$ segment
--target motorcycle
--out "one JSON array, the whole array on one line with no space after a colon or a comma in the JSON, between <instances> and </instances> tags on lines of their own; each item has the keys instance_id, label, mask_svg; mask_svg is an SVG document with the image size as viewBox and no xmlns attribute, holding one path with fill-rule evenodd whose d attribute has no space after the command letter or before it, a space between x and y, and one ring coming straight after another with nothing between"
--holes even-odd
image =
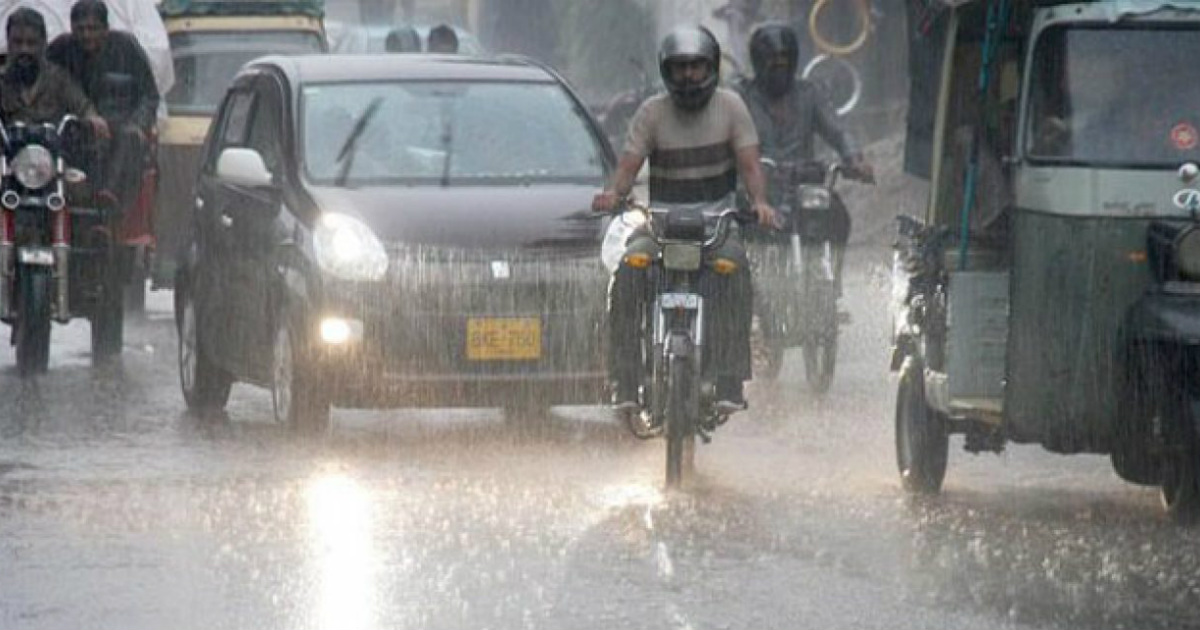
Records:
<instances>
[{"instance_id":1,"label":"motorcycle","mask_svg":"<svg viewBox=\"0 0 1200 630\"><path fill-rule=\"evenodd\" d=\"M700 292L700 280L704 273L733 273L737 263L712 256L729 236L731 223L739 212L729 207L712 217L695 208L654 209L630 200L629 208L641 215L658 245L656 254L628 254L626 264L649 270L652 289L646 315L650 333L643 338L646 381L643 387L643 410L626 416L630 429L639 439L665 437L667 443L666 464L666 484L668 488L678 487L694 465L694 449L697 436L707 444L713 431L729 419L715 407L715 384L703 374L705 301ZM611 247L618 246L614 237Z\"/></svg>"},{"instance_id":2,"label":"motorcycle","mask_svg":"<svg viewBox=\"0 0 1200 630\"><path fill-rule=\"evenodd\" d=\"M831 385L836 364L839 327L849 321L838 309L843 251L835 244L838 214L833 211L843 203L835 190L838 179L843 175L869 183L868 179L837 163L811 162L779 162L763 157L772 191L779 191L782 201L776 206L783 218L783 227L773 232L752 231L750 254L758 285L756 304L766 363L756 370L768 379L778 378L786 348L800 347L803 353L806 379L814 393L825 393Z\"/></svg>"},{"instance_id":3,"label":"motorcycle","mask_svg":"<svg viewBox=\"0 0 1200 630\"><path fill-rule=\"evenodd\" d=\"M119 213L71 203L74 198L86 198L86 173L68 165L73 148L81 145L83 130L74 116L67 116L58 124L29 125L18 123L0 128L3 151L0 161L0 320L12 327L11 343L16 349L17 368L22 377L47 371L52 321L64 324L82 315L90 319L93 360L99 363L119 353L123 342L123 287L125 282L117 242Z\"/></svg>"}]
</instances>

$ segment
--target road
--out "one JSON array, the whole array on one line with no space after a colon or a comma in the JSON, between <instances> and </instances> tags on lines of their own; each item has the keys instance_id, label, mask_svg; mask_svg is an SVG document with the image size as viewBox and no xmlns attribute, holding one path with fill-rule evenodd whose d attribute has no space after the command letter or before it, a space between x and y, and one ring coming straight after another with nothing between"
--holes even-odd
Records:
<instances>
[{"instance_id":1,"label":"road","mask_svg":"<svg viewBox=\"0 0 1200 630\"><path fill-rule=\"evenodd\" d=\"M750 386L751 410L731 421L698 455L699 476L684 492L662 493L663 444L633 440L599 408L557 409L548 423L506 423L496 410L334 411L334 432L324 440L305 440L272 423L267 393L237 385L226 417L208 423L186 415L178 389L169 294L152 294L147 318L129 324L122 363L102 370L90 367L85 322L55 329L50 374L27 382L16 377L12 348L0 349L0 629L118 628L122 629L623 628L735 629L746 628L1200 628L1200 530L1179 530L1163 518L1155 491L1121 483L1103 457L1058 457L1034 447L1013 447L1001 456L970 456L955 442L944 495L914 500L900 492L894 465L891 422L895 380L886 370L888 289L884 250L854 250L846 302L852 317L833 390L821 401L803 391L799 357L790 355L780 382Z\"/></svg>"}]
</instances>

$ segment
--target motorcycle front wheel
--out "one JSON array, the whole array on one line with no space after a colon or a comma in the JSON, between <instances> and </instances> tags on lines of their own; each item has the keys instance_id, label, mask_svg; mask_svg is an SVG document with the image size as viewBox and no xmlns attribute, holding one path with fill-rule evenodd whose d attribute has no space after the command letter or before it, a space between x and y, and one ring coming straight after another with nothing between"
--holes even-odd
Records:
<instances>
[{"instance_id":1,"label":"motorcycle front wheel","mask_svg":"<svg viewBox=\"0 0 1200 630\"><path fill-rule=\"evenodd\" d=\"M49 269L43 267L21 266L17 271L18 317L15 330L16 353L18 372L22 377L46 372L48 366L49 347L51 326L51 275Z\"/></svg>"},{"instance_id":2,"label":"motorcycle front wheel","mask_svg":"<svg viewBox=\"0 0 1200 630\"><path fill-rule=\"evenodd\" d=\"M813 291L812 310L808 323L811 327L805 336L802 346L806 379L812 392L819 395L827 392L831 386L836 366L838 346L838 332L837 305L832 285L820 287Z\"/></svg>"},{"instance_id":3,"label":"motorcycle front wheel","mask_svg":"<svg viewBox=\"0 0 1200 630\"><path fill-rule=\"evenodd\" d=\"M667 395L666 414L665 418L667 447L666 462L666 485L668 489L678 488L694 467L695 431L695 420L698 409L696 375L692 365L688 358L672 354L668 359Z\"/></svg>"}]
</instances>

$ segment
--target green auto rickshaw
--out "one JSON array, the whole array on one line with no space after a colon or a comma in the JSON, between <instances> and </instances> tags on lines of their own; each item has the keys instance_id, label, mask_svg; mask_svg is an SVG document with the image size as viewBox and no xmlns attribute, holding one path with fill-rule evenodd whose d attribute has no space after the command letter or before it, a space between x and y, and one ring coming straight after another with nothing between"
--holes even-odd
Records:
<instances>
[{"instance_id":1,"label":"green auto rickshaw","mask_svg":"<svg viewBox=\"0 0 1200 630\"><path fill-rule=\"evenodd\" d=\"M1200 166L1200 84L1194 71L1200 55L1200 2L1155 0L1079 2L1040 0L931 0L909 4L911 84L905 169L930 181L929 202L924 220L902 218L897 257L893 369L900 374L895 421L898 466L905 489L919 493L939 492L946 472L949 434L963 434L968 452L999 452L1008 443L1033 443L1060 454L1093 453L1110 455L1116 473L1129 482L1160 487L1167 512L1181 522L1200 518Z\"/></svg>"}]
</instances>

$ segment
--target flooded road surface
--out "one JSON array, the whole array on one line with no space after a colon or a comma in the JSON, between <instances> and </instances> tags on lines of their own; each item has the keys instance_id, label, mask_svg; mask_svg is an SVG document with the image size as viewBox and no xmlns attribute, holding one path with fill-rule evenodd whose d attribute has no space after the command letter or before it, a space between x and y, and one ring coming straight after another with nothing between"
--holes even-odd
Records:
<instances>
[{"instance_id":1,"label":"flooded road surface","mask_svg":"<svg viewBox=\"0 0 1200 630\"><path fill-rule=\"evenodd\" d=\"M898 488L892 446L893 377L886 372L888 275L873 264L886 255L859 251L846 305L852 316L833 389L823 401L806 395L797 355L790 355L780 382L750 387L751 410L732 420L698 456L699 477L685 493L662 494L663 444L633 440L600 409L558 409L548 421L507 422L494 410L334 411L334 434L318 442L295 437L272 421L268 394L237 385L227 416L212 424L188 417L178 390L169 295L154 294L147 319L129 323L124 360L114 368L91 368L85 323L55 328L50 375L28 382L17 379L10 347L0 355L0 629L119 628L123 629L620 628L1153 628L1200 627L1200 531L1178 530L1163 518L1155 491L1121 483L1103 457L1059 457L1031 447L1012 447L1004 456L967 456L956 445L943 497L911 501Z\"/></svg>"}]
</instances>

